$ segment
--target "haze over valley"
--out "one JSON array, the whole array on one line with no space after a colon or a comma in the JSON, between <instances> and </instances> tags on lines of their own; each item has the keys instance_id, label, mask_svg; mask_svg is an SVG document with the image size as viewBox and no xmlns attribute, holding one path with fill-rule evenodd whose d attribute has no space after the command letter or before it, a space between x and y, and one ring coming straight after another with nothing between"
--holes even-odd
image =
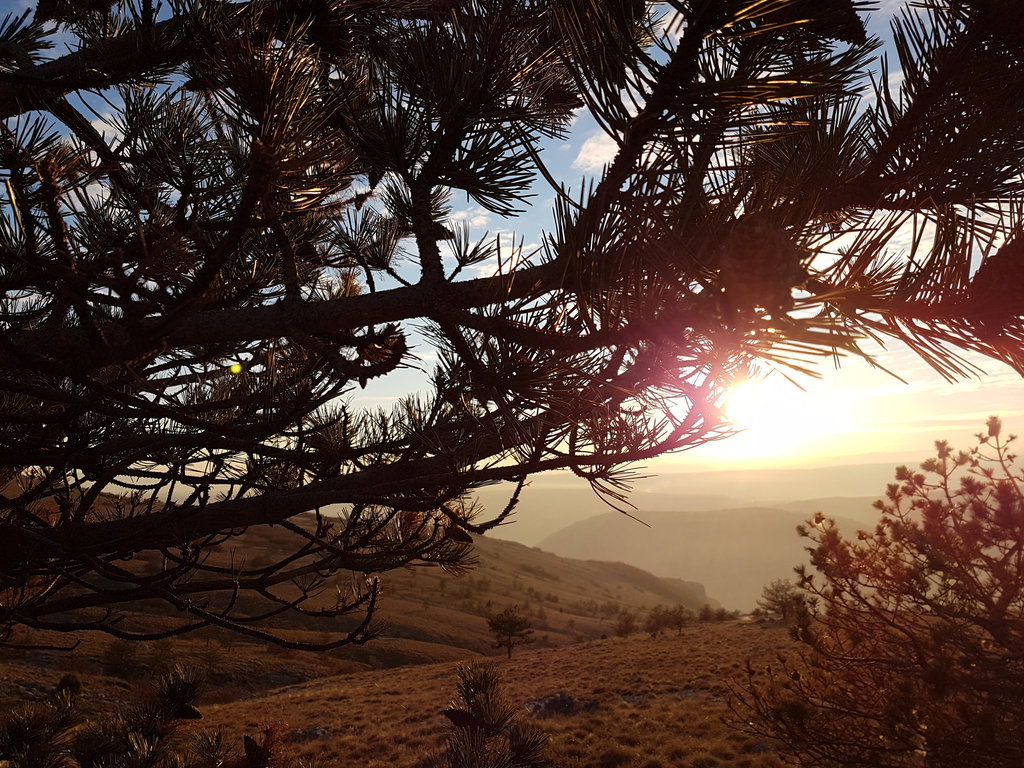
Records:
<instances>
[{"instance_id":1,"label":"haze over valley","mask_svg":"<svg viewBox=\"0 0 1024 768\"><path fill-rule=\"evenodd\" d=\"M879 513L872 506L893 480L895 464L877 463L806 469L776 469L665 473L639 481L629 500L636 508L623 515L602 502L585 483L570 475L538 476L524 492L511 523L488 535L517 541L566 557L584 560L621 561L664 577L678 578L702 583L710 596L729 609L752 610L764 584L775 579L792 577L793 566L806 560L805 543L796 533L796 526L818 512L837 519L843 531L872 530ZM504 487L486 488L478 495L489 513L505 504Z\"/></svg>"}]
</instances>

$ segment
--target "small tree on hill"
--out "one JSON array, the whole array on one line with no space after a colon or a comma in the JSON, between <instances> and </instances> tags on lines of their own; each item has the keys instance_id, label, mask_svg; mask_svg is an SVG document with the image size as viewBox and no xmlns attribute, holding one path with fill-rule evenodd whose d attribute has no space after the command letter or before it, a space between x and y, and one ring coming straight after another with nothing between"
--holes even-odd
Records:
<instances>
[{"instance_id":1,"label":"small tree on hill","mask_svg":"<svg viewBox=\"0 0 1024 768\"><path fill-rule=\"evenodd\" d=\"M811 562L817 573L802 572L802 587L821 602L822 611L799 634L809 650L799 659L783 659L783 668L769 668L765 676L753 670L734 705L744 727L777 740L805 767L958 768L1014 768L1024 764L1024 473L1010 450L1014 437L1003 437L1000 421L993 416L972 452L955 452L945 441L936 443L937 456L921 464L921 473L901 466L883 501L877 503L882 518L872 533L860 532L854 541L843 538L834 522L818 514L802 533L811 540Z\"/></svg>"},{"instance_id":2,"label":"small tree on hill","mask_svg":"<svg viewBox=\"0 0 1024 768\"><path fill-rule=\"evenodd\" d=\"M809 611L811 607L808 594L796 584L786 579L777 579L764 586L761 596L757 602L757 609L764 613L777 614L787 623L797 622L802 614Z\"/></svg>"},{"instance_id":3,"label":"small tree on hill","mask_svg":"<svg viewBox=\"0 0 1024 768\"><path fill-rule=\"evenodd\" d=\"M508 658L511 658L513 647L528 644L533 642L531 625L529 619L518 613L518 606L511 606L488 620L489 629L497 637L493 647L507 649Z\"/></svg>"},{"instance_id":4,"label":"small tree on hill","mask_svg":"<svg viewBox=\"0 0 1024 768\"><path fill-rule=\"evenodd\" d=\"M691 617L690 613L683 605L677 605L670 608L665 608L659 605L654 608L645 619L644 628L653 637L658 635L663 629L677 629L677 636L681 635L682 629Z\"/></svg>"},{"instance_id":5,"label":"small tree on hill","mask_svg":"<svg viewBox=\"0 0 1024 768\"><path fill-rule=\"evenodd\" d=\"M664 615L664 625L665 627L677 630L677 636L681 636L682 630L692 617L692 613L683 605L676 605L666 611Z\"/></svg>"},{"instance_id":6,"label":"small tree on hill","mask_svg":"<svg viewBox=\"0 0 1024 768\"><path fill-rule=\"evenodd\" d=\"M660 605L654 607L649 613L645 619L644 624L644 630L648 632L652 637L657 637L667 625L668 617L667 611Z\"/></svg>"},{"instance_id":7,"label":"small tree on hill","mask_svg":"<svg viewBox=\"0 0 1024 768\"><path fill-rule=\"evenodd\" d=\"M620 637L627 637L636 631L637 625L637 618L635 614L627 609L622 609L616 618L614 630L616 635Z\"/></svg>"}]
</instances>

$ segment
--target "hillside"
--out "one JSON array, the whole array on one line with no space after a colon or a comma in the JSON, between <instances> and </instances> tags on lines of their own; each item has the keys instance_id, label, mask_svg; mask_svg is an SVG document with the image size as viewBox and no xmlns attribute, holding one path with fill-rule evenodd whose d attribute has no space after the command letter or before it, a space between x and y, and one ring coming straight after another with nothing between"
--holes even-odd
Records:
<instances>
[{"instance_id":1,"label":"hillside","mask_svg":"<svg viewBox=\"0 0 1024 768\"><path fill-rule=\"evenodd\" d=\"M685 493L704 494L726 494L731 497L747 499L746 506L774 506L794 499L870 496L875 499L883 495L887 484L893 481L897 461L802 468L730 469L701 472L663 472L647 481L639 490L649 489L653 493ZM653 506L637 502L640 507L654 508ZM913 466L917 460L911 460Z\"/></svg>"},{"instance_id":2,"label":"hillside","mask_svg":"<svg viewBox=\"0 0 1024 768\"><path fill-rule=\"evenodd\" d=\"M879 519L880 513L873 505L882 494L872 496L850 497L832 497L796 500L772 505L773 507L798 513L806 519L819 512L842 523L844 520L854 527L847 532L852 534L858 529L872 530Z\"/></svg>"},{"instance_id":3,"label":"hillside","mask_svg":"<svg viewBox=\"0 0 1024 768\"><path fill-rule=\"evenodd\" d=\"M493 640L486 618L514 604L532 620L538 647L552 647L594 638L611 633L618 615L624 608L638 613L657 605L683 605L695 611L705 604L719 605L698 583L656 576L627 563L571 559L512 542L475 536L474 549L477 565L464 574L452 574L436 568L413 567L383 575L384 594L379 615L385 638L438 645L444 654L449 648L488 655ZM388 656L379 659L386 664L422 661L419 657L406 659ZM353 659L362 655L364 649L352 649Z\"/></svg>"},{"instance_id":4,"label":"hillside","mask_svg":"<svg viewBox=\"0 0 1024 768\"><path fill-rule=\"evenodd\" d=\"M619 513L609 512L579 521L548 537L540 544L542 548L569 558L619 559L660 576L699 580L727 609L752 610L763 586L774 579L791 577L793 567L807 558L803 541L796 533L796 527L819 509L836 518L841 528L852 533L858 529L871 528L877 513L866 498L845 500L823 499L794 502L783 507L753 507L708 511L641 511L636 514L648 527ZM837 509L847 514L835 515L830 512Z\"/></svg>"},{"instance_id":5,"label":"hillside","mask_svg":"<svg viewBox=\"0 0 1024 768\"><path fill-rule=\"evenodd\" d=\"M527 704L549 697L570 698L576 710L533 720L550 737L547 754L553 765L566 768L782 768L783 762L770 744L726 726L731 685L743 684L747 660L760 669L780 652L790 653L795 645L782 623L730 621L692 624L657 638L641 634L545 649L518 649L511 659L490 657L502 679L504 697L528 718ZM442 713L454 695L458 662L448 661L389 669L354 668L328 656L264 649L241 642L228 653L186 639L161 648L176 661L206 664L211 673L208 687L198 704L204 719L181 723L186 732L210 733L217 728L239 756L243 734L261 739L265 728L272 728L291 757L314 758L322 768L425 768L427 755L441 748L447 722ZM53 666L37 667L35 679L15 682L14 677L33 654L12 655L8 650L0 664L0 712L10 712L16 705L48 696L68 666L82 681L81 705L90 718L148 691L152 664L141 678L91 675L89 652L52 658ZM137 646L141 658L151 659L157 647ZM19 701L10 699L15 690L22 694Z\"/></svg>"},{"instance_id":6,"label":"hillside","mask_svg":"<svg viewBox=\"0 0 1024 768\"><path fill-rule=\"evenodd\" d=\"M76 674L90 689L100 692L100 702L110 702L131 692L146 675L178 660L216 669L216 699L248 696L280 686L343 672L477 658L496 654L486 618L514 604L529 618L535 631L533 648L552 648L596 639L612 634L619 613L625 608L639 614L657 605L683 605L695 611L705 604L717 605L700 584L658 577L624 563L571 560L511 542L478 537L474 549L479 564L461 576L435 568L413 567L383 575L383 594L378 615L380 636L364 646L343 647L325 655L282 650L212 628L173 639L147 643L127 643L95 632L84 636L74 651L0 649L0 710L39 697L65 673ZM329 623L309 619L307 623L275 624L278 632L294 639L322 642L351 627L352 620ZM272 529L248 534L231 547L257 562L279 548L278 531ZM140 604L122 625L157 631L171 626L155 605ZM16 643L69 646L73 642L66 635L17 632ZM333 599L333 587L323 595L324 602Z\"/></svg>"},{"instance_id":7,"label":"hillside","mask_svg":"<svg viewBox=\"0 0 1024 768\"><path fill-rule=\"evenodd\" d=\"M573 523L610 511L610 507L601 501L586 482L574 476L562 477L560 472L535 477L522 492L516 511L509 521L488 535L536 547L549 536ZM692 492L688 484L661 483L661 478L653 477L639 482L630 496L630 503L644 509L683 508L693 510L709 510L743 506L752 503L752 497L743 494L736 496L710 492L710 483L707 492ZM498 484L476 490L473 495L489 513L496 513L504 507L512 491L512 484Z\"/></svg>"},{"instance_id":8,"label":"hillside","mask_svg":"<svg viewBox=\"0 0 1024 768\"><path fill-rule=\"evenodd\" d=\"M549 736L548 758L561 768L694 768L781 768L782 762L769 744L729 728L722 720L728 713L729 686L742 681L747 659L759 668L793 645L782 625L729 623L689 625L680 636L615 638L555 649L518 651L511 660L495 659L507 698L526 716L525 703L566 692L582 711L534 720ZM299 754L321 758L329 767L420 768L426 755L441 747L446 721L441 713L455 692L455 664L448 663L342 675L287 687L251 699L199 706L205 717L196 727L222 727L232 744L266 724L274 724Z\"/></svg>"}]
</instances>

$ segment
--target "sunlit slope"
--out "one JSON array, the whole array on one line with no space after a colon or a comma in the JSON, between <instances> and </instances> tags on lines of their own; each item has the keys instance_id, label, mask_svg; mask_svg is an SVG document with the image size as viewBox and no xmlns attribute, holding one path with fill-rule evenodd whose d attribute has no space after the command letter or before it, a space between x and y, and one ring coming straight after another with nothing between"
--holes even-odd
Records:
<instances>
[{"instance_id":1,"label":"sunlit slope","mask_svg":"<svg viewBox=\"0 0 1024 768\"><path fill-rule=\"evenodd\" d=\"M670 578L662 578L623 562L598 562L569 559L512 542L475 537L476 566L465 574L454 575L435 569L414 568L388 575L381 613L389 636L416 639L488 653L493 639L487 625L487 617L513 604L529 617L535 629L536 642L543 646L560 645L612 633L619 612L624 609L639 613L654 606L682 604L694 611L711 600L701 584Z\"/></svg>"},{"instance_id":2,"label":"sunlit slope","mask_svg":"<svg viewBox=\"0 0 1024 768\"><path fill-rule=\"evenodd\" d=\"M525 703L564 692L586 708L574 714L532 720L550 736L547 754L553 765L580 768L634 768L653 767L782 768L780 757L767 743L732 730L724 722L730 681L743 680L747 660L760 669L780 651L791 652L793 645L783 624L691 623L677 637L675 631L653 640L645 633L553 649L519 648L510 660L494 657L506 699L525 713ZM427 755L441 747L447 722L442 713L454 694L456 664L448 663L333 676L235 702L199 705L205 719L190 724L196 728L223 727L228 743L238 743L244 733L254 733L261 723L272 723L303 754L314 754L330 766L372 768L421 768Z\"/></svg>"},{"instance_id":3,"label":"sunlit slope","mask_svg":"<svg viewBox=\"0 0 1024 768\"><path fill-rule=\"evenodd\" d=\"M553 647L612 634L619 615L625 609L639 615L657 605L682 605L694 611L707 603L717 606L715 595L708 596L701 584L678 579L658 577L624 562L597 562L568 559L517 543L475 535L473 553L476 564L459 574L432 567L414 566L384 574L377 618L381 639L367 646L338 649L339 658L390 666L431 661L431 646L437 649L436 661L450 659L455 651L468 655L493 653L493 637L487 624L488 618L510 606L517 606L535 630L535 644L539 647ZM283 542L275 532L251 532L233 546L257 561L283 555ZM348 631L360 617L322 623L315 619L291 619L279 629L322 633L325 640L331 632ZM319 599L330 602L335 592L329 588ZM345 577L339 577L344 589Z\"/></svg>"},{"instance_id":4,"label":"sunlit slope","mask_svg":"<svg viewBox=\"0 0 1024 768\"><path fill-rule=\"evenodd\" d=\"M287 650L255 643L253 639L210 628L169 640L133 644L92 633L72 653L48 649L48 644L70 645L70 639L23 631L15 641L37 649L0 652L0 711L46 697L63 674L75 673L85 688L102 696L92 703L102 708L150 684L152 674L174 662L197 665L210 671L211 692L206 700L221 702L249 698L267 690L353 670L378 670L498 656L486 618L515 604L535 629L530 651L569 647L613 635L620 612L625 609L641 617L650 607L682 604L694 611L706 603L717 606L700 585L656 576L620 562L587 562L568 559L515 543L476 537L477 566L460 575L434 568L411 568L385 574L378 617L381 635L362 646L345 646L323 654ZM351 617L337 621L291 620L274 625L277 632L289 640L323 643L335 639L356 620ZM233 543L233 549L257 562L283 554L283 539L275 529L250 533ZM137 603L125 622L156 633L170 628L166 608L156 603ZM330 588L320 598L330 600L335 592ZM450 668L444 674L446 687L452 681ZM227 545L218 555L228 556ZM435 708L421 714L433 716Z\"/></svg>"}]
</instances>

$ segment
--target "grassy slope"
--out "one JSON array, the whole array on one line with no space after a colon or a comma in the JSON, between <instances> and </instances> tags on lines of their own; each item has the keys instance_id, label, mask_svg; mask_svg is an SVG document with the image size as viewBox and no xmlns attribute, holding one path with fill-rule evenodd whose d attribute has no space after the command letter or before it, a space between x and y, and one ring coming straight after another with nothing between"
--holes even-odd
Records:
<instances>
[{"instance_id":1,"label":"grassy slope","mask_svg":"<svg viewBox=\"0 0 1024 768\"><path fill-rule=\"evenodd\" d=\"M689 625L678 637L673 634L654 639L642 634L559 648L517 651L511 660L496 658L508 699L517 705L566 690L575 700L596 702L596 709L537 721L550 736L549 756L559 767L702 768L765 768L782 765L767 745L724 725L730 682L742 679L746 658L760 666L792 642L779 625L728 623ZM246 701L201 706L206 719L196 725L220 727L237 743L243 735L271 723L285 736L314 726L324 730L317 737L294 744L299 754L324 757L328 765L409 768L421 765L425 755L440 746L446 721L440 713L454 693L454 662L342 675L286 688Z\"/></svg>"},{"instance_id":2,"label":"grassy slope","mask_svg":"<svg viewBox=\"0 0 1024 768\"><path fill-rule=\"evenodd\" d=\"M510 699L517 704L565 690L578 700L597 702L596 710L540 721L551 737L550 755L560 767L709 768L775 768L779 758L754 740L722 725L728 679L742 672L745 659L767 660L789 643L785 633L772 624L691 624L680 634L653 639L644 634L609 639L617 612L680 603L696 608L706 599L700 585L656 577L621 563L571 561L515 543L481 539L475 548L481 565L461 577L432 569L410 569L389 576L381 614L391 625L385 636L362 648L348 648L322 655L267 648L223 634L191 635L171 641L129 645L89 635L74 652L30 651L0 653L0 709L5 711L24 701L46 697L63 674L74 673L82 682L87 712L101 713L146 690L151 673L173 662L196 663L210 670L210 690L200 704L206 718L195 726L224 728L232 743L270 723L286 735L319 726L309 741L292 741L299 753L326 757L328 766L416 766L442 742L445 719L439 714L453 694L455 666L464 661L493 661L499 665ZM485 614L515 603L534 620L536 642L507 660L491 648ZM327 639L322 630L289 629L288 634L306 639ZM252 556L275 543L252 538L245 545ZM155 629L167 620L148 614L144 623Z\"/></svg>"},{"instance_id":3,"label":"grassy slope","mask_svg":"<svg viewBox=\"0 0 1024 768\"><path fill-rule=\"evenodd\" d=\"M625 609L639 614L657 605L683 605L695 611L706 603L718 605L705 595L702 585L657 577L635 567L620 563L571 560L512 542L476 537L473 550L477 565L464 573L451 573L435 567L414 566L382 574L383 595L377 616L383 640L369 647L340 650L340 656L380 667L430 661L429 645L438 646L436 660L451 658L456 651L463 656L491 652L493 640L486 619L512 605L531 620L538 644L547 648L611 634L619 613ZM278 551L282 543L274 529L252 533L234 544L236 560L240 553L259 562L267 550ZM356 621L350 618L333 625L310 620L306 625L291 624L289 629L306 629L327 641L331 632L347 630ZM334 597L333 587L323 594L324 604Z\"/></svg>"},{"instance_id":4,"label":"grassy slope","mask_svg":"<svg viewBox=\"0 0 1024 768\"><path fill-rule=\"evenodd\" d=\"M492 639L485 619L513 604L532 620L538 642L547 645L561 645L610 633L620 609L642 612L656 605L682 604L694 610L710 601L699 584L660 578L624 563L571 560L511 542L477 537L475 550L479 563L472 571L458 576L435 569L410 569L385 576L386 592L380 615L389 626L388 635L434 641L479 652L488 652Z\"/></svg>"},{"instance_id":5,"label":"grassy slope","mask_svg":"<svg viewBox=\"0 0 1024 768\"><path fill-rule=\"evenodd\" d=\"M695 610L707 600L700 585L656 577L624 564L571 561L515 543L479 538L475 549L480 565L461 576L433 568L411 568L384 575L384 593L379 614L382 635L366 646L345 647L324 655L268 649L249 640L218 631L203 631L166 641L128 644L96 633L84 636L73 652L0 650L0 711L23 701L44 697L64 674L73 673L98 695L101 707L131 694L151 672L179 660L213 669L216 699L251 696L272 688L341 672L466 659L494 653L486 617L515 604L534 623L536 648L552 648L612 634L618 612L624 608L639 613L654 606L682 604ZM251 535L240 545L248 557L259 558L280 545L274 530ZM346 626L311 626L286 628L282 634L309 641L327 641ZM123 624L154 630L169 626L169 620L153 612L131 614ZM60 633L43 636L20 633L15 641L68 645L73 641Z\"/></svg>"}]
</instances>

